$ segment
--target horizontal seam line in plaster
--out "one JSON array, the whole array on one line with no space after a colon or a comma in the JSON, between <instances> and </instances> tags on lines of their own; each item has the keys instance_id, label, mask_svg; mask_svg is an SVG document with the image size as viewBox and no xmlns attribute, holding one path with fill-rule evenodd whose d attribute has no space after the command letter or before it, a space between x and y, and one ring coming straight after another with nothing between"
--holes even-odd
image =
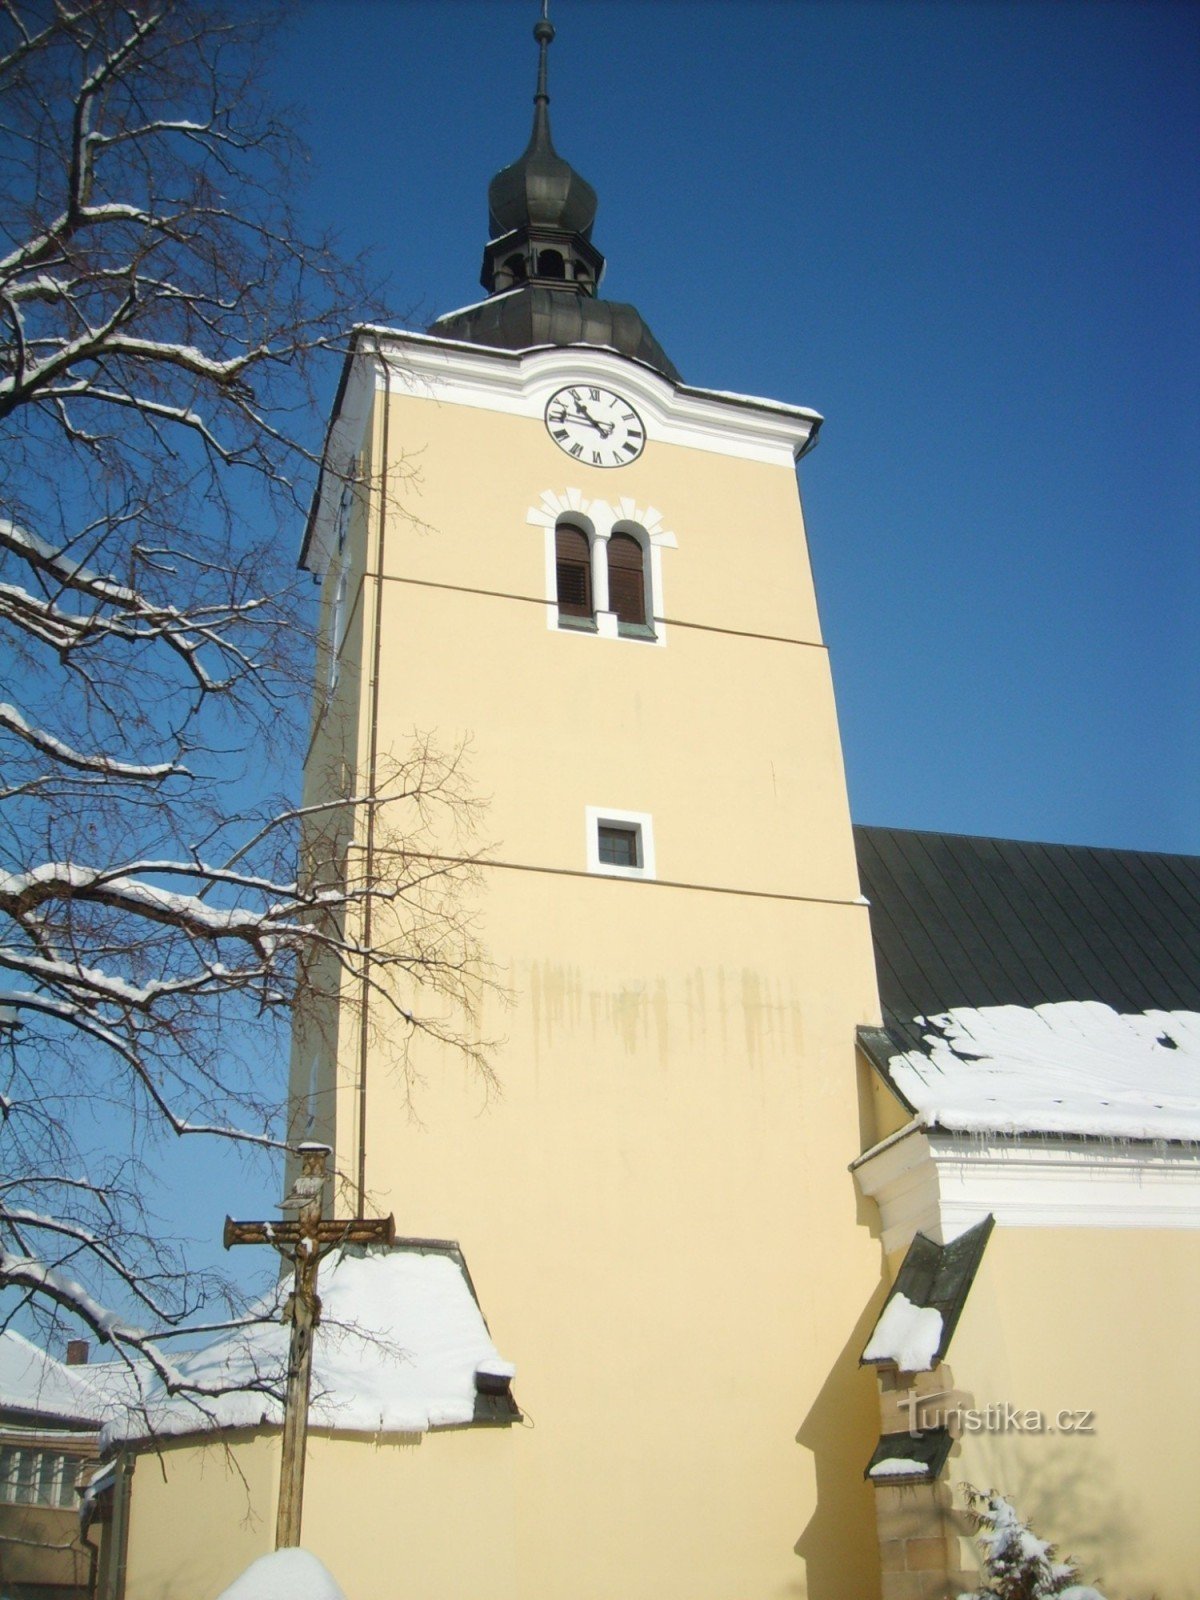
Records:
<instances>
[{"instance_id":1,"label":"horizontal seam line in plaster","mask_svg":"<svg viewBox=\"0 0 1200 1600\"><path fill-rule=\"evenodd\" d=\"M826 651L828 647L822 642L722 627L718 625L684 620L656 615L653 620L665 627L688 629L730 636L783 644ZM555 603L543 598L504 591L494 591L473 587L385 574L384 581L492 598L511 600L544 608ZM376 574L365 574L372 577Z\"/></svg>"},{"instance_id":2,"label":"horizontal seam line in plaster","mask_svg":"<svg viewBox=\"0 0 1200 1600\"><path fill-rule=\"evenodd\" d=\"M430 855L427 859L448 864L528 872L569 877L609 883L619 882L700 892L800 903L862 908L861 899L798 895L774 891L756 890L656 878L624 878L598 872L507 861L494 858Z\"/></svg>"}]
</instances>

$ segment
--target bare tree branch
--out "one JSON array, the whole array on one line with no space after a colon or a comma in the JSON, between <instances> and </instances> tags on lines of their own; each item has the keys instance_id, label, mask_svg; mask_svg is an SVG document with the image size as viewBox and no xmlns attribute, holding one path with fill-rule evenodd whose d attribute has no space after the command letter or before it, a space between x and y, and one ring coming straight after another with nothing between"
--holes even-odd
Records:
<instances>
[{"instance_id":1,"label":"bare tree branch","mask_svg":"<svg viewBox=\"0 0 1200 1600\"><path fill-rule=\"evenodd\" d=\"M351 322L381 313L357 265L305 232L290 208L297 148L285 121L260 99L268 24L257 8L214 9L200 0L0 0L0 92L7 151L0 173L0 634L5 692L0 718L0 1284L54 1318L68 1312L128 1362L176 1392L184 1381L154 1341L237 1311L228 1286L194 1267L155 1217L156 1169L173 1140L210 1140L275 1155L286 1142L283 1068L294 1018L321 1017L349 995L378 996L401 1039L437 1038L488 1070L471 1011L489 976L462 897L473 876L473 803L461 754L418 732L364 795L349 771L333 804L300 806L292 782L309 709L313 637L287 545L315 476L321 433L313 399L326 353L343 351ZM360 842L370 824L374 871L364 879ZM447 831L469 835L453 856L442 849Z\"/></svg>"}]
</instances>

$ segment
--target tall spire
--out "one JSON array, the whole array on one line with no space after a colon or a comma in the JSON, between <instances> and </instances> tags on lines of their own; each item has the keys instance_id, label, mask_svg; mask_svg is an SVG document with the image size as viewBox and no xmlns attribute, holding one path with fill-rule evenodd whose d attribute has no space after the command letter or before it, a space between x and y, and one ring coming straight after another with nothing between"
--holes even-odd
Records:
<instances>
[{"instance_id":1,"label":"tall spire","mask_svg":"<svg viewBox=\"0 0 1200 1600\"><path fill-rule=\"evenodd\" d=\"M548 80L548 52L556 33L547 16L545 0L542 15L534 25L533 35L540 49L532 131L526 149L518 160L495 175L489 186L489 220L493 244L519 229L551 230L578 235L588 243L597 208L596 192L555 150L550 130ZM529 278L548 277L593 294L603 259L589 246L578 261L564 261L565 275L551 256L549 272L540 273L538 256L531 254L526 264ZM489 263L485 260L483 283L488 288ZM583 270L577 279L573 268L582 266Z\"/></svg>"},{"instance_id":2,"label":"tall spire","mask_svg":"<svg viewBox=\"0 0 1200 1600\"><path fill-rule=\"evenodd\" d=\"M494 175L488 189L490 237L485 247L480 281L490 297L479 305L438 319L429 330L439 335L516 350L548 344L604 346L634 357L675 379L677 373L634 307L603 301L596 295L606 260L590 240L598 203L594 189L554 149L549 120L548 53L556 32L548 17L548 0L541 0L541 14L532 31L539 50L532 131L523 155Z\"/></svg>"}]
</instances>

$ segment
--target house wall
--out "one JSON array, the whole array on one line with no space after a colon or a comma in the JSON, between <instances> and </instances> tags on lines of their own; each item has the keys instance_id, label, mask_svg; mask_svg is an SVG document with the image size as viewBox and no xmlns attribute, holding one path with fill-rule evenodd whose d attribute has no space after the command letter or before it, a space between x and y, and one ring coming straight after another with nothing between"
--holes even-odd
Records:
<instances>
[{"instance_id":1,"label":"house wall","mask_svg":"<svg viewBox=\"0 0 1200 1600\"><path fill-rule=\"evenodd\" d=\"M480 1428L381 1439L312 1432L307 1459L303 1545L325 1563L351 1600L386 1595L437 1596L438 1600L515 1599L512 1552L513 1500L507 1430ZM136 1466L126 1573L125 1600L214 1600L252 1561L274 1549L280 1438L278 1429L226 1434L220 1443L178 1440L141 1453Z\"/></svg>"},{"instance_id":2,"label":"house wall","mask_svg":"<svg viewBox=\"0 0 1200 1600\"><path fill-rule=\"evenodd\" d=\"M1054 1433L991 1429L965 1434L947 1466L948 1477L998 1491L1011 1498L1041 1537L1053 1540L1111 1600L1198 1600L1196 1513L1200 1490L1196 1443L1200 1433L1200 1391L1195 1383L1193 1333L1200 1324L1200 1234L1187 1230L998 1227L992 1235L949 1353L957 1388L977 1411L1008 1405L1021 1413L1039 1410ZM1057 1423L1061 1411L1071 1411L1070 1429Z\"/></svg>"},{"instance_id":3,"label":"house wall","mask_svg":"<svg viewBox=\"0 0 1200 1600\"><path fill-rule=\"evenodd\" d=\"M89 1553L79 1541L79 1518L74 1510L25 1505L0 1505L0 1594L7 1594L9 1585L45 1585L48 1593L77 1594L81 1600L86 1596L91 1562Z\"/></svg>"},{"instance_id":4,"label":"house wall","mask_svg":"<svg viewBox=\"0 0 1200 1600\"><path fill-rule=\"evenodd\" d=\"M4 1418L0 1420L0 1445L32 1454L43 1452L67 1458L66 1487L70 1501L66 1506L0 1501L0 1595L7 1594L9 1585L44 1585L48 1600L60 1600L74 1592L86 1596L94 1551L81 1541L74 1486L81 1470L96 1460L96 1435L56 1427L51 1421L44 1426L17 1425ZM103 1529L97 1525L90 1535L96 1550L103 1542Z\"/></svg>"},{"instance_id":5,"label":"house wall","mask_svg":"<svg viewBox=\"0 0 1200 1600\"><path fill-rule=\"evenodd\" d=\"M224 1434L219 1442L192 1439L162 1440L134 1457L125 1558L125 1600L214 1600L251 1561L273 1549L278 1485L279 1431L249 1430Z\"/></svg>"},{"instance_id":6,"label":"house wall","mask_svg":"<svg viewBox=\"0 0 1200 1600\"><path fill-rule=\"evenodd\" d=\"M879 1591L872 1500L860 1474L873 1442L874 1394L856 1358L877 1303L881 1263L845 1165L861 1139L853 1030L878 1016L866 909L859 896L827 656L821 642L790 452L766 462L654 440L635 466L607 473L571 462L546 438L538 396L520 416L426 396L416 382L390 400L391 482L419 464L400 513L388 515L382 584L375 593L375 516L365 526L364 691L369 681L376 602L381 620L379 751L401 757L415 728L468 744L471 785L488 800L481 890L468 901L509 1003L485 994L473 1037L492 1042L493 1087L455 1053L405 1033L382 1006L371 1017L366 1158L370 1208L394 1212L399 1232L460 1240L498 1347L519 1366L515 1392L531 1423L509 1439L513 1482L510 1583L522 1596L811 1595L816 1600L868 1600ZM584 636L547 627L546 536L529 512L575 488L675 535L661 553L666 645ZM586 872L585 809L594 805L652 814L658 882L616 881ZM338 1062L337 1166L351 1174L358 1162L354 1048ZM628 390L635 368L591 352L611 386ZM383 420L376 416L370 453L378 461ZM569 351L550 388L571 377Z\"/></svg>"}]
</instances>

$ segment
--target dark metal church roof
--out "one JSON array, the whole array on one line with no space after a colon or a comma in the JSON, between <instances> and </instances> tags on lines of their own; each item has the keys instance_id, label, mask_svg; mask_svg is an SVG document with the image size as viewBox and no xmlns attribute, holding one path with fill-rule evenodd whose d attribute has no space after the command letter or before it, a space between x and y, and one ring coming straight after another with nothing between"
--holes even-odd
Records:
<instances>
[{"instance_id":1,"label":"dark metal church roof","mask_svg":"<svg viewBox=\"0 0 1200 1600\"><path fill-rule=\"evenodd\" d=\"M1153 1009L1200 1011L1200 857L856 826L854 832L862 891L868 900L885 1025L902 1048L920 1048L920 1031L910 1027L913 1017L939 1014L954 1007L1094 1000L1127 1014Z\"/></svg>"},{"instance_id":2,"label":"dark metal church roof","mask_svg":"<svg viewBox=\"0 0 1200 1600\"><path fill-rule=\"evenodd\" d=\"M555 289L541 284L528 284L436 320L428 330L432 334L500 348L521 350L550 345L580 345L613 348L658 370L673 381L680 381L678 372L634 306Z\"/></svg>"}]
</instances>

